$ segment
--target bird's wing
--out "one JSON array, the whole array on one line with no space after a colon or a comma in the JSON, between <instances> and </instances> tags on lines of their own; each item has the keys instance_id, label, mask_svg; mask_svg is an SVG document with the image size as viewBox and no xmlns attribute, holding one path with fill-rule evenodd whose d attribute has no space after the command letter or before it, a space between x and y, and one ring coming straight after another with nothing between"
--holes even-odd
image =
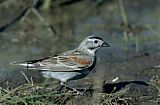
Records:
<instances>
[{"instance_id":1,"label":"bird's wing","mask_svg":"<svg viewBox=\"0 0 160 105\"><path fill-rule=\"evenodd\" d=\"M51 57L43 58L45 59L34 60L18 63L15 64L24 66L29 69L47 70L54 71L75 71L84 69L89 67L93 64L94 60L94 58L90 56L86 55L76 54L70 53L72 54L63 55L63 54Z\"/></svg>"}]
</instances>

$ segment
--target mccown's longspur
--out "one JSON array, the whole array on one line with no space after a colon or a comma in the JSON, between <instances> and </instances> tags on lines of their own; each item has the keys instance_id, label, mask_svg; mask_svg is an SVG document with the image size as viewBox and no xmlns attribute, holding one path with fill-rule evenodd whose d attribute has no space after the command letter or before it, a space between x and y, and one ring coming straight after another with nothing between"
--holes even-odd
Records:
<instances>
[{"instance_id":1,"label":"mccown's longspur","mask_svg":"<svg viewBox=\"0 0 160 105\"><path fill-rule=\"evenodd\" d=\"M96 53L99 48L104 47L109 47L110 45L105 42L101 37L95 36L89 36L85 38L78 47L72 50L62 53L59 54L55 56L51 56L46 58L35 60L33 60L22 62L15 63L17 62L11 63L14 64L23 66L27 69L32 69L39 70L42 72L43 76L48 78L51 77L55 79L60 80L62 84L64 84L68 81L70 80L74 80L82 78L89 74L94 67L95 67L96 61Z\"/></svg>"}]
</instances>

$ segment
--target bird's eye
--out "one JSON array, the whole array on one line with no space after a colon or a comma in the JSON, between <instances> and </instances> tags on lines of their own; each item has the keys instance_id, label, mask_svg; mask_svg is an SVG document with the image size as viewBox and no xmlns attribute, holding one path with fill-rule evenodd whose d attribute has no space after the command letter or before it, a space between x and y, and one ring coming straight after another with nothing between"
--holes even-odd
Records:
<instances>
[{"instance_id":1,"label":"bird's eye","mask_svg":"<svg viewBox=\"0 0 160 105\"><path fill-rule=\"evenodd\" d=\"M97 44L98 42L98 40L95 40L94 43Z\"/></svg>"}]
</instances>

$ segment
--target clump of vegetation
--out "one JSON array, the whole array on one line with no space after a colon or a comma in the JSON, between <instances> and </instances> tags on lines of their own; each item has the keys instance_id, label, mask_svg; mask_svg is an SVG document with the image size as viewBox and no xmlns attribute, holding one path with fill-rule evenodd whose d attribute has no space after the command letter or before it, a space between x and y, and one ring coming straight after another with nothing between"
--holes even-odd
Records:
<instances>
[{"instance_id":1,"label":"clump of vegetation","mask_svg":"<svg viewBox=\"0 0 160 105\"><path fill-rule=\"evenodd\" d=\"M126 98L122 96L127 92L128 88L125 89L121 90L114 93L107 94L105 93L99 93L94 96L99 100L95 100L97 101L95 103L99 105L129 105L128 101L129 102L130 99L131 101L131 98Z\"/></svg>"},{"instance_id":2,"label":"clump of vegetation","mask_svg":"<svg viewBox=\"0 0 160 105\"><path fill-rule=\"evenodd\" d=\"M1 88L0 93L0 103L8 105L17 105L21 104L28 105L28 104L35 105L42 105L47 104L47 105L52 103L53 104L57 104L59 103L61 99L58 97L65 97L66 95L66 98L68 94L62 93L56 91L50 92L44 92L46 93L35 91L34 93L30 93L31 89L35 88L36 87L21 86L23 87L19 87L10 91L6 90Z\"/></svg>"},{"instance_id":3,"label":"clump of vegetation","mask_svg":"<svg viewBox=\"0 0 160 105\"><path fill-rule=\"evenodd\" d=\"M18 105L16 104L25 105L29 105L27 104L36 105L40 105L57 104L63 104L67 98L71 96L72 95L63 91L62 92L54 90L55 89L49 88L51 89L36 85L25 84L27 85L20 86L12 90L8 90L6 89L0 88L0 102L1 104L10 105Z\"/></svg>"},{"instance_id":4,"label":"clump of vegetation","mask_svg":"<svg viewBox=\"0 0 160 105\"><path fill-rule=\"evenodd\" d=\"M0 104L7 105L29 105L27 104L36 105L44 105L55 104L55 105L59 104L63 104L67 99L73 95L68 92L64 91L57 91L54 86L52 87L49 86L49 84L51 85L52 83L46 84L39 84L37 85L33 84L33 79L29 80L26 75L22 72L21 72L24 76L26 79L28 83L17 87L18 88L12 89L4 89L0 87Z\"/></svg>"}]
</instances>

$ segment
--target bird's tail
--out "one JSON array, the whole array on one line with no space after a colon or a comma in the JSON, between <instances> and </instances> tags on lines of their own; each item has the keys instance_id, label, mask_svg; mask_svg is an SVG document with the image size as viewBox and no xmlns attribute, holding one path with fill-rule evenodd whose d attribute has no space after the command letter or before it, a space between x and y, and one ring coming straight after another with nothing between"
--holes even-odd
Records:
<instances>
[{"instance_id":1,"label":"bird's tail","mask_svg":"<svg viewBox=\"0 0 160 105\"><path fill-rule=\"evenodd\" d=\"M11 65L19 65L24 67L28 69L33 69L37 67L38 67L38 62L40 62L46 59L49 59L51 57L48 57L44 58L36 60L32 60L21 62L12 62Z\"/></svg>"},{"instance_id":2,"label":"bird's tail","mask_svg":"<svg viewBox=\"0 0 160 105\"><path fill-rule=\"evenodd\" d=\"M19 65L25 67L32 67L36 66L32 63L25 61L27 62L12 62L9 64L14 65Z\"/></svg>"}]
</instances>

